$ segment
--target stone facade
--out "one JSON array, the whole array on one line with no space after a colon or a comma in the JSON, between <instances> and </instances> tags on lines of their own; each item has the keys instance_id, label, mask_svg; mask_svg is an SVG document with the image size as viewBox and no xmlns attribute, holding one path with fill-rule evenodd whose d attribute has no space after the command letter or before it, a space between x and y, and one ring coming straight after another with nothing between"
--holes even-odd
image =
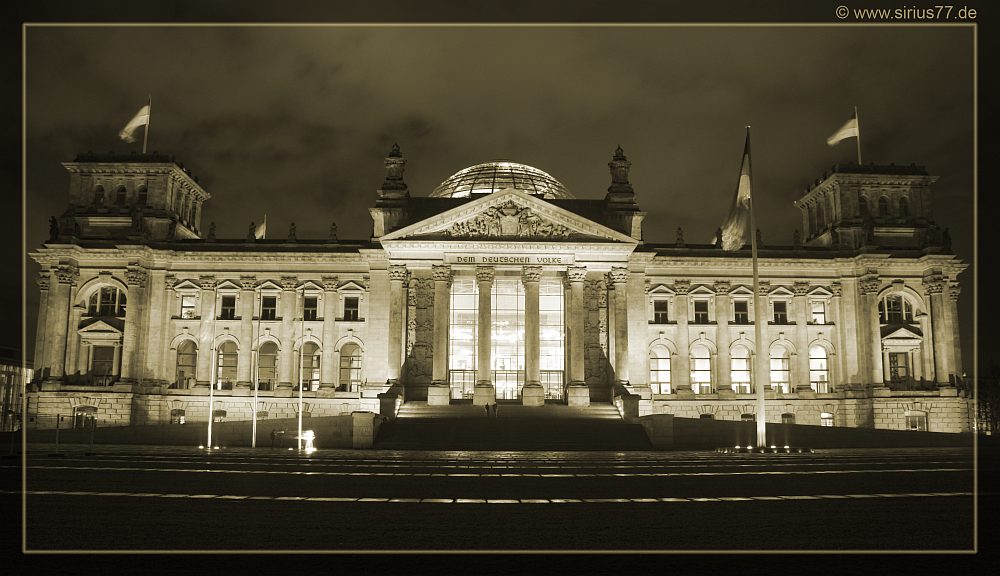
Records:
<instances>
[{"instance_id":1,"label":"stone facade","mask_svg":"<svg viewBox=\"0 0 1000 576\"><path fill-rule=\"evenodd\" d=\"M376 236L366 241L297 238L290 240L200 238L200 208L209 196L185 170L161 157L132 157L127 165L113 158L82 157L66 165L71 173L71 204L48 242L30 254L43 268L38 281L42 296L35 350L36 382L28 396L39 427L50 417L92 406L99 426L166 423L181 409L189 422L207 418L208 394L229 419L250 419L253 390L268 417L295 417L299 383L311 415L380 410L386 395L438 403L471 395L476 403L492 403L514 385L517 398L539 404L545 398L577 404L610 402L626 393L638 397L638 413L737 420L756 416L754 387L766 386L768 422L896 429L923 426L932 431L969 431L969 400L954 391L963 360L958 341L958 276L967 266L949 252L929 213L929 177L918 166L906 169L838 166L798 202L806 225L806 244L760 246L759 312L754 296L749 249L727 252L713 244L653 244L642 241L642 214L628 179L629 162L619 148L610 164L613 182L604 201L543 197L515 186L463 198L411 197L402 175L406 161L396 147L386 160L387 176L371 210ZM468 350L479 362L459 385L451 356L462 321L451 308L458 284L479 290L471 308L479 318ZM552 310L541 310L539 287L554 283L563 325L545 324ZM514 322L521 351L499 361L502 332L496 322ZM498 309L500 284L513 295L516 309ZM152 184L141 190L129 177L145 173ZM563 366L540 367L545 355L562 358ZM507 385L495 379L500 371L519 377ZM107 187L125 190L108 206ZM763 342L755 342L754 321L761 320ZM859 205L860 197L876 206L874 216ZM771 370L752 370L758 358ZM118 212L133 214L128 227ZM554 337L561 356L551 356Z\"/></svg>"}]
</instances>

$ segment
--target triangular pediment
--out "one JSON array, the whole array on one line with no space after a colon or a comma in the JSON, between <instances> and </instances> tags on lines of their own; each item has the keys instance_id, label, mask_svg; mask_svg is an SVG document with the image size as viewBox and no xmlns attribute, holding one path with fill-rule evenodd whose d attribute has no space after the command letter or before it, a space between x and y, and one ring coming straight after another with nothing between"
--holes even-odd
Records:
<instances>
[{"instance_id":1,"label":"triangular pediment","mask_svg":"<svg viewBox=\"0 0 1000 576\"><path fill-rule=\"evenodd\" d=\"M383 236L381 241L408 240L497 240L610 242L636 244L634 239L610 228L523 192L513 189L505 189L464 204L410 225Z\"/></svg>"},{"instance_id":2,"label":"triangular pediment","mask_svg":"<svg viewBox=\"0 0 1000 576\"><path fill-rule=\"evenodd\" d=\"M922 339L922 333L919 328L907 325L891 325L881 327L881 336L883 340L890 340L895 341L917 339Z\"/></svg>"},{"instance_id":3,"label":"triangular pediment","mask_svg":"<svg viewBox=\"0 0 1000 576\"><path fill-rule=\"evenodd\" d=\"M794 296L793 292L787 288L783 286L778 286L770 291L769 294L771 296L785 297L789 297Z\"/></svg>"},{"instance_id":4,"label":"triangular pediment","mask_svg":"<svg viewBox=\"0 0 1000 576\"><path fill-rule=\"evenodd\" d=\"M749 288L745 286L741 285L734 288L729 292L730 296L753 296L753 291Z\"/></svg>"},{"instance_id":5,"label":"triangular pediment","mask_svg":"<svg viewBox=\"0 0 1000 576\"><path fill-rule=\"evenodd\" d=\"M813 289L808 292L808 295L814 297L829 297L834 296L832 292L825 288L820 286Z\"/></svg>"},{"instance_id":6,"label":"triangular pediment","mask_svg":"<svg viewBox=\"0 0 1000 576\"><path fill-rule=\"evenodd\" d=\"M689 294L693 296L710 296L716 294L713 290L703 285L700 285L690 290Z\"/></svg>"},{"instance_id":7,"label":"triangular pediment","mask_svg":"<svg viewBox=\"0 0 1000 576\"><path fill-rule=\"evenodd\" d=\"M258 289L262 291L281 291L281 286L274 282L270 280L264 280L259 284Z\"/></svg>"},{"instance_id":8,"label":"triangular pediment","mask_svg":"<svg viewBox=\"0 0 1000 576\"><path fill-rule=\"evenodd\" d=\"M665 284L658 284L649 290L649 294L656 295L661 295L672 296L676 293Z\"/></svg>"},{"instance_id":9,"label":"triangular pediment","mask_svg":"<svg viewBox=\"0 0 1000 576\"><path fill-rule=\"evenodd\" d=\"M354 280L348 280L343 284L336 289L340 292L364 292L365 290L363 285Z\"/></svg>"},{"instance_id":10,"label":"triangular pediment","mask_svg":"<svg viewBox=\"0 0 1000 576\"><path fill-rule=\"evenodd\" d=\"M122 320L118 319L95 319L87 323L83 321L78 331L81 335L88 334L122 334L124 326L118 324L123 324Z\"/></svg>"},{"instance_id":11,"label":"triangular pediment","mask_svg":"<svg viewBox=\"0 0 1000 576\"><path fill-rule=\"evenodd\" d=\"M233 291L240 290L240 285L239 285L232 281L227 279L222 281L217 284L216 289L220 291L226 290L227 291Z\"/></svg>"},{"instance_id":12,"label":"triangular pediment","mask_svg":"<svg viewBox=\"0 0 1000 576\"><path fill-rule=\"evenodd\" d=\"M176 291L195 291L200 290L200 286L194 282L188 279L185 279L174 285L173 289Z\"/></svg>"}]
</instances>

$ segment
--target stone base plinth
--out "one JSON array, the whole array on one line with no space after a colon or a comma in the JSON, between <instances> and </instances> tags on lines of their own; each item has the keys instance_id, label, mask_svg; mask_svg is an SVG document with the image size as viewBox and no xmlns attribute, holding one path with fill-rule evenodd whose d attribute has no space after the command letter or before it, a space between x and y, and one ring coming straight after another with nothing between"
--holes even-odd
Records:
<instances>
[{"instance_id":1,"label":"stone base plinth","mask_svg":"<svg viewBox=\"0 0 1000 576\"><path fill-rule=\"evenodd\" d=\"M540 384L525 384L522 389L522 404L525 406L544 406L545 390Z\"/></svg>"},{"instance_id":2,"label":"stone base plinth","mask_svg":"<svg viewBox=\"0 0 1000 576\"><path fill-rule=\"evenodd\" d=\"M293 390L290 388L280 388L280 387L274 390L273 397L291 397L293 394Z\"/></svg>"},{"instance_id":3,"label":"stone base plinth","mask_svg":"<svg viewBox=\"0 0 1000 576\"><path fill-rule=\"evenodd\" d=\"M242 396L247 397L252 395L252 390L248 388L240 388L238 387L232 391L232 396Z\"/></svg>"},{"instance_id":4,"label":"stone base plinth","mask_svg":"<svg viewBox=\"0 0 1000 576\"><path fill-rule=\"evenodd\" d=\"M480 382L475 385L473 399L473 405L479 405L496 404L496 390L492 383L486 382Z\"/></svg>"},{"instance_id":5,"label":"stone base plinth","mask_svg":"<svg viewBox=\"0 0 1000 576\"><path fill-rule=\"evenodd\" d=\"M448 405L450 402L450 387L443 385L433 384L427 387L427 405Z\"/></svg>"},{"instance_id":6,"label":"stone base plinth","mask_svg":"<svg viewBox=\"0 0 1000 576\"><path fill-rule=\"evenodd\" d=\"M248 389L252 388L252 383L248 381L240 381L235 384L235 389Z\"/></svg>"},{"instance_id":7,"label":"stone base plinth","mask_svg":"<svg viewBox=\"0 0 1000 576\"><path fill-rule=\"evenodd\" d=\"M572 385L567 388L567 397L569 406L579 406L586 407L590 405L590 400L589 387L576 385Z\"/></svg>"},{"instance_id":8,"label":"stone base plinth","mask_svg":"<svg viewBox=\"0 0 1000 576\"><path fill-rule=\"evenodd\" d=\"M336 393L336 388L332 387L322 387L318 389L315 393L317 398L331 398L335 397Z\"/></svg>"}]
</instances>

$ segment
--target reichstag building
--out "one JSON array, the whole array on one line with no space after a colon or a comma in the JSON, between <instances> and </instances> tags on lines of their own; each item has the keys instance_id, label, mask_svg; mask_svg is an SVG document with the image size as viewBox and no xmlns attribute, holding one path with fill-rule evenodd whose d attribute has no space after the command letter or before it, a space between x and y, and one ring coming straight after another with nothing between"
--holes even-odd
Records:
<instances>
[{"instance_id":1,"label":"reichstag building","mask_svg":"<svg viewBox=\"0 0 1000 576\"><path fill-rule=\"evenodd\" d=\"M385 159L385 180L373 195L371 239L341 240L333 226L326 238L258 238L252 226L243 238L215 238L214 226L203 229L202 208L212 197L184 167L163 154L83 155L63 164L70 174L67 211L50 222L50 239L29 253L42 269L34 362L36 380L28 389L28 416L66 414L104 426L207 421L211 386L215 409L229 420L249 420L255 406L260 418L297 417L300 386L304 413L315 417L386 409L385 397L432 405L503 402L605 405L624 393L638 397L639 414L668 413L682 418L755 419L755 388L766 387L767 422L957 432L970 431L970 400L954 385L962 367L957 308L959 274L968 266L951 253L949 235L934 224L931 211L932 176L919 166L836 164L797 199L803 233L789 244L760 246L763 341L755 341L750 247L730 253L713 244L652 244L643 240L644 213L629 180L630 163L620 147L611 157L609 190L603 199L578 199L557 180L537 167L497 160L461 169L432 190L411 191L404 180L405 159L396 145ZM767 355L769 371L758 375L752 368L757 354Z\"/></svg>"}]
</instances>

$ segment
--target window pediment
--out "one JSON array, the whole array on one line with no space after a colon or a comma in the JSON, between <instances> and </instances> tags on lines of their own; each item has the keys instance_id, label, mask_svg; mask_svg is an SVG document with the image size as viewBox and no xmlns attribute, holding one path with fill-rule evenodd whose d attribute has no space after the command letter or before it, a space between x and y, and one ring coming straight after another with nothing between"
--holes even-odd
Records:
<instances>
[{"instance_id":1,"label":"window pediment","mask_svg":"<svg viewBox=\"0 0 1000 576\"><path fill-rule=\"evenodd\" d=\"M183 292L196 292L200 290L200 286L191 280L184 279L180 281L172 287L174 291Z\"/></svg>"}]
</instances>

